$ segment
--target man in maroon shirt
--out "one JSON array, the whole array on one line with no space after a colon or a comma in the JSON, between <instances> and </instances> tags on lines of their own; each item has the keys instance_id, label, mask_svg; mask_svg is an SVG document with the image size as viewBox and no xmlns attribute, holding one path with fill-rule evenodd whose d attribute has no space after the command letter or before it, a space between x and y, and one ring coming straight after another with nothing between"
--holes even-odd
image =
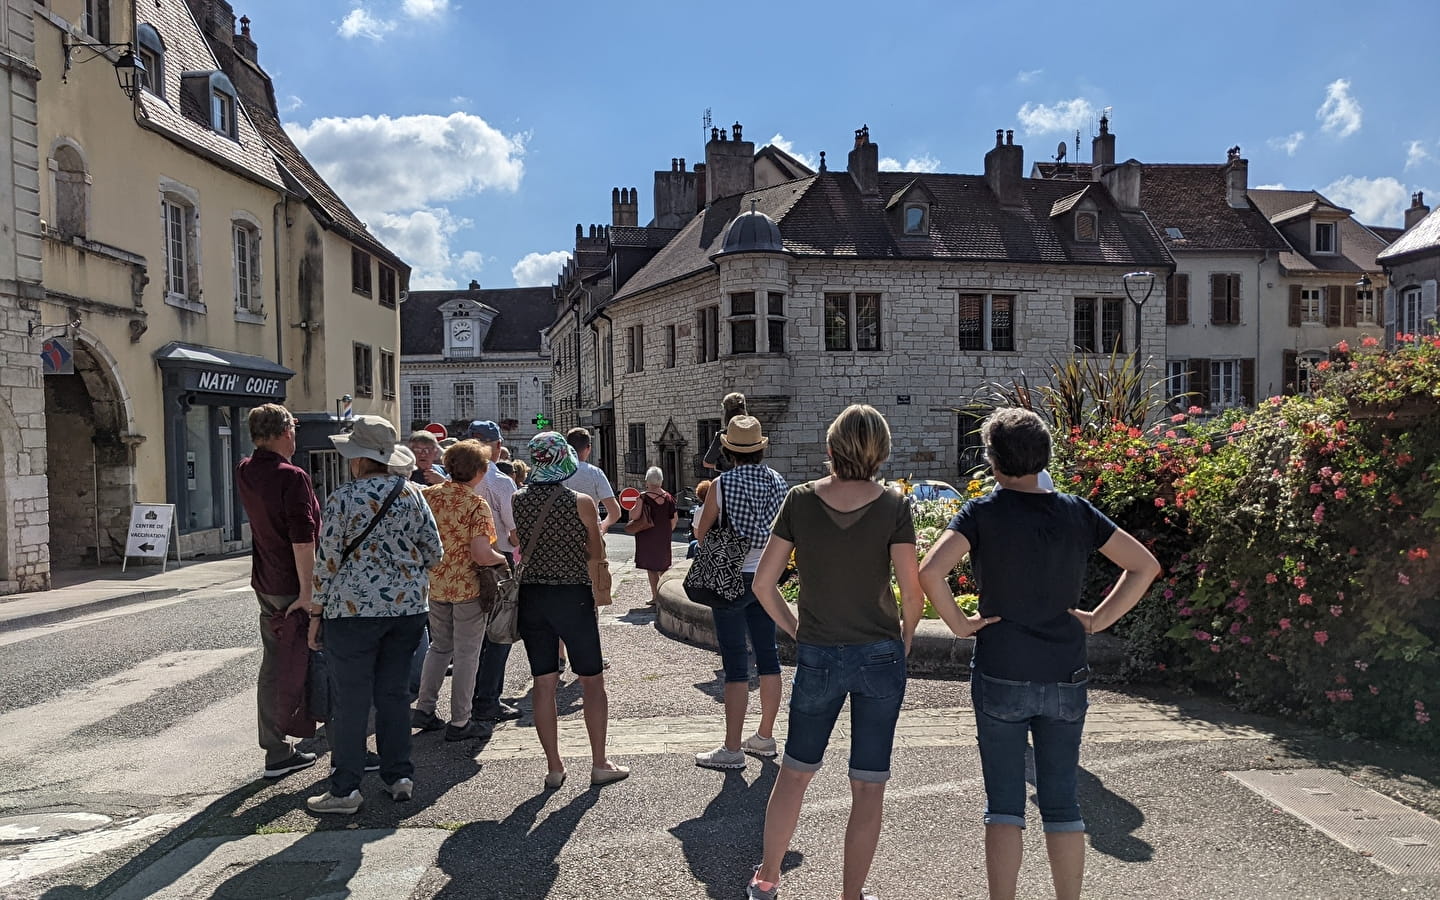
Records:
<instances>
[{"instance_id":1,"label":"man in maroon shirt","mask_svg":"<svg viewBox=\"0 0 1440 900\"><path fill-rule=\"evenodd\" d=\"M312 600L315 545L322 513L307 472L289 462L296 449L295 420L281 404L264 404L249 411L248 424L255 451L236 466L236 484L252 530L252 585L260 605L262 656L257 689L259 744L266 752L265 778L277 778L315 764L316 754L294 750L283 727L279 685L282 678L300 678L302 691L306 668L282 657L274 620L302 613L319 616L322 608Z\"/></svg>"}]
</instances>

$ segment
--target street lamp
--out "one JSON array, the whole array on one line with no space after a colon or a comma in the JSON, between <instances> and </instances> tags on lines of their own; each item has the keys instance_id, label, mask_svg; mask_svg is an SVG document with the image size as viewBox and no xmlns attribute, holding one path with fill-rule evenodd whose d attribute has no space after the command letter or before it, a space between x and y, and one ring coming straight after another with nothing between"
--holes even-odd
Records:
<instances>
[{"instance_id":1,"label":"street lamp","mask_svg":"<svg viewBox=\"0 0 1440 900\"><path fill-rule=\"evenodd\" d=\"M1141 353L1142 337L1142 309L1155 289L1156 276L1150 271L1137 271L1125 274L1121 279L1127 297L1135 308L1135 368L1138 376L1142 359Z\"/></svg>"},{"instance_id":2,"label":"street lamp","mask_svg":"<svg viewBox=\"0 0 1440 900\"><path fill-rule=\"evenodd\" d=\"M87 62L103 57L109 59L108 54L118 51L118 55L111 61L116 70L117 82L129 100L134 101L144 82L146 70L141 58L135 53L134 45L128 42L112 43L99 43L73 39L67 34L62 33L61 38L64 66L62 82L67 79L70 68L77 62ZM73 54L81 50L89 51L92 55L77 60Z\"/></svg>"},{"instance_id":3,"label":"street lamp","mask_svg":"<svg viewBox=\"0 0 1440 900\"><path fill-rule=\"evenodd\" d=\"M1355 283L1357 288L1363 290L1367 290L1371 288L1372 282L1368 275L1369 274L1362 274L1359 280Z\"/></svg>"}]
</instances>

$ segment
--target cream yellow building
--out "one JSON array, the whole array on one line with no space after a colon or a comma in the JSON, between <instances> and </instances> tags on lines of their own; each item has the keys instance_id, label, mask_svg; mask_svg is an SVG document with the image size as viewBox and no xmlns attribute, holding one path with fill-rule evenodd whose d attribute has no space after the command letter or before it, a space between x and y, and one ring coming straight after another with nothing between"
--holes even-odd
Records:
<instances>
[{"instance_id":1,"label":"cream yellow building","mask_svg":"<svg viewBox=\"0 0 1440 900\"><path fill-rule=\"evenodd\" d=\"M368 234L337 230L296 168L303 162L274 123L274 108L251 109L269 86L247 34L236 35L229 4L207 0L56 0L33 5L39 82L40 211L44 222L44 296L37 313L39 328L61 339L73 357L74 374L44 375L51 564L59 568L120 556L133 501L174 503L182 553L215 552L242 547L249 537L231 473L250 447L244 416L256 404L281 400L310 423L309 446L337 428L335 399L355 396L354 413L395 414L393 362L388 381L381 368L382 352L398 349L398 318L393 307L409 271ZM131 44L141 67L115 66L129 48L100 49L92 44Z\"/></svg>"}]
</instances>

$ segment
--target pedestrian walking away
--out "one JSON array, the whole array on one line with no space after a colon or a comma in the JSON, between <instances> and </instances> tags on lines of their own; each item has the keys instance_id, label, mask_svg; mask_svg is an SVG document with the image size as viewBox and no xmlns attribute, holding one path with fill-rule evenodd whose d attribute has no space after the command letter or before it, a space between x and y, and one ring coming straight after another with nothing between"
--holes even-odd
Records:
<instances>
[{"instance_id":1,"label":"pedestrian walking away","mask_svg":"<svg viewBox=\"0 0 1440 900\"><path fill-rule=\"evenodd\" d=\"M720 436L726 469L712 482L694 529L697 538L702 544L723 511L730 526L749 547L739 569L745 592L728 606L712 608L714 629L724 668L725 740L721 746L696 755L697 766L720 769L744 768L748 753L771 758L779 752L772 733L782 694L775 622L752 590L756 571L788 487L783 477L763 461L769 442L759 421L749 415L736 415ZM755 655L762 713L755 734L742 740L749 694L749 657L747 637Z\"/></svg>"},{"instance_id":2,"label":"pedestrian walking away","mask_svg":"<svg viewBox=\"0 0 1440 900\"><path fill-rule=\"evenodd\" d=\"M359 787L363 776L368 713L373 702L381 778L386 792L396 800L410 799L415 769L410 758L411 730L407 686L411 659L428 614L429 570L442 561L443 549L436 522L417 485L387 472L387 467L399 464L407 455L397 451L395 429L385 418L365 415L356 417L350 433L330 437L337 451L348 461L353 480L338 486L326 503L314 568L314 594L324 613L311 618L311 645L326 647L332 687L332 718L328 728L334 764L328 791L306 801L311 812L354 814L364 801Z\"/></svg>"},{"instance_id":3,"label":"pedestrian walking away","mask_svg":"<svg viewBox=\"0 0 1440 900\"><path fill-rule=\"evenodd\" d=\"M287 642L291 649L282 656L279 642L286 631L305 630L306 615L320 612L312 597L315 544L322 514L307 471L289 462L296 449L295 420L284 406L265 403L250 410L247 423L255 451L236 466L236 486L252 530L252 585L260 608L261 660L257 686L257 712L259 744L265 752L264 777L276 778L315 764L314 753L297 751L289 741L281 710L288 706L281 694L304 695L309 653L304 641ZM303 731L308 724L307 736L314 734L314 722L290 725Z\"/></svg>"},{"instance_id":4,"label":"pedestrian walking away","mask_svg":"<svg viewBox=\"0 0 1440 900\"><path fill-rule=\"evenodd\" d=\"M591 785L605 785L628 777L629 769L611 762L606 753L608 706L599 631L590 581L590 562L605 559L595 500L568 488L563 482L575 475L579 462L571 445L557 432L541 432L527 445L533 465L526 487L515 495L516 530L521 545L519 627L534 680L533 701L535 730L547 759L546 788L559 788L568 777L558 748L558 712L556 701L559 673L558 646L562 638L570 649L571 665L582 686L584 719L591 750Z\"/></svg>"},{"instance_id":5,"label":"pedestrian walking away","mask_svg":"<svg viewBox=\"0 0 1440 900\"><path fill-rule=\"evenodd\" d=\"M488 503L473 491L488 469L487 450L477 441L465 440L446 451L444 460L451 479L423 489L424 497L435 518L445 551L442 561L430 573L429 627L431 638L422 673L419 695L411 719L412 726L428 731L445 727L445 740L488 739L494 726L472 718L473 694L488 617L496 599L495 587L500 576L477 568L508 570L507 560L492 547L496 532ZM438 693L452 659L454 663L448 725L436 716Z\"/></svg>"},{"instance_id":6,"label":"pedestrian walking away","mask_svg":"<svg viewBox=\"0 0 1440 900\"><path fill-rule=\"evenodd\" d=\"M494 421L478 420L471 423L468 430L469 438L479 442L486 452L490 463L473 491L489 505L495 526L497 550L510 562L515 562L515 535L513 511L513 498L517 489L514 481L500 471L494 463L499 461L503 447L501 430ZM479 667L474 685L471 716L476 720L494 722L518 719L522 713L517 707L502 701L505 673L512 645L490 641L487 637L482 642Z\"/></svg>"},{"instance_id":7,"label":"pedestrian walking away","mask_svg":"<svg viewBox=\"0 0 1440 900\"><path fill-rule=\"evenodd\" d=\"M658 467L650 467L645 474L646 488L639 500L642 505L632 512L632 522L640 518L640 509L652 525L644 530L635 533L635 567L647 571L651 595L650 604L654 605L658 600L659 577L672 566L671 547L678 517L674 498L663 489L664 472Z\"/></svg>"},{"instance_id":8,"label":"pedestrian walking away","mask_svg":"<svg viewBox=\"0 0 1440 900\"><path fill-rule=\"evenodd\" d=\"M892 447L888 423L874 407L856 404L845 409L829 427L825 438L832 474L788 491L753 580L756 594L775 622L796 640L797 666L782 764L766 810L762 859L747 887L749 898L775 898L783 860L796 827L806 788L820 767L833 727L848 697L851 712L849 775L852 799L844 846L842 899L860 900L878 842L896 725L906 686L906 656L925 602L919 585L914 525L908 502L899 492L885 489L875 480ZM778 584L793 550L800 575L799 620L779 593ZM891 586L892 566L902 599L898 610Z\"/></svg>"},{"instance_id":9,"label":"pedestrian walking away","mask_svg":"<svg viewBox=\"0 0 1440 900\"><path fill-rule=\"evenodd\" d=\"M1026 742L1033 744L1035 786L1057 900L1079 900L1084 875L1085 825L1077 799L1079 753L1087 706L1086 636L1107 629L1135 605L1161 571L1150 551L1082 498L1043 488L1039 476L1050 462L1051 436L1043 420L1031 410L1007 408L992 413L980 428L987 459L1001 490L968 502L953 519L921 564L921 582L932 605L957 636L976 635L971 684L986 802L984 817L987 879L992 900L1016 898L1027 799ZM1079 609L1089 561L1096 550L1124 570L1119 580L1093 612ZM959 612L947 578L968 553L980 592L980 611L970 618Z\"/></svg>"}]
</instances>

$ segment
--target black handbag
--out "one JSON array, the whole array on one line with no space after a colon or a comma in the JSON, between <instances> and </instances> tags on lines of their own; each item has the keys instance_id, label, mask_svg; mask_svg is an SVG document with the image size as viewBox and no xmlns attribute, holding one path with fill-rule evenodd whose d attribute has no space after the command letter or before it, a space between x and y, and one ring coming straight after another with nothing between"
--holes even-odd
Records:
<instances>
[{"instance_id":1,"label":"black handbag","mask_svg":"<svg viewBox=\"0 0 1440 900\"><path fill-rule=\"evenodd\" d=\"M716 491L720 512L716 525L707 532L703 541L699 543L693 563L683 582L683 588L691 601L710 608L729 609L745 592L741 568L748 549L748 542L731 527L723 499L719 494L720 482L718 478L711 488Z\"/></svg>"}]
</instances>

